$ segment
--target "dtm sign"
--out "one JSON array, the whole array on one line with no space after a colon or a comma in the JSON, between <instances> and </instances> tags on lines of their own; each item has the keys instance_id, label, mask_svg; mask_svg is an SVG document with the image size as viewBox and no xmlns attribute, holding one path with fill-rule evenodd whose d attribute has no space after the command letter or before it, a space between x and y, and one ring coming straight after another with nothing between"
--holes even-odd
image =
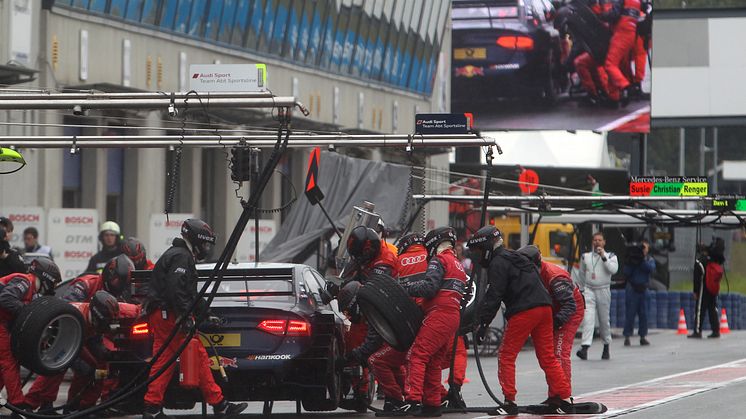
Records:
<instances>
[{"instance_id":1,"label":"dtm sign","mask_svg":"<svg viewBox=\"0 0 746 419\"><path fill-rule=\"evenodd\" d=\"M49 235L48 243L52 248L55 260L63 274L63 279L68 279L78 275L84 271L90 258L98 252L98 229L99 223L97 211L92 209L50 209L47 218L47 223Z\"/></svg>"}]
</instances>

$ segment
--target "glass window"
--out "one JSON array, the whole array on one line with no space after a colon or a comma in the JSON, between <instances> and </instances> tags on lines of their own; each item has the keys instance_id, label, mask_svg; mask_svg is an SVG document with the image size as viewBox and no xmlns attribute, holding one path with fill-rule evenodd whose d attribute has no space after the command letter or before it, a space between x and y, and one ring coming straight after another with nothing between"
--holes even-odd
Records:
<instances>
[{"instance_id":1,"label":"glass window","mask_svg":"<svg viewBox=\"0 0 746 419\"><path fill-rule=\"evenodd\" d=\"M92 11L101 13L105 13L106 12L107 0L92 0L90 3L89 10ZM70 2L65 2L68 3Z\"/></svg>"},{"instance_id":2,"label":"glass window","mask_svg":"<svg viewBox=\"0 0 746 419\"><path fill-rule=\"evenodd\" d=\"M63 152L63 208L75 208L81 206L82 189L81 172L81 153L72 154ZM82 128L69 126L63 128L63 134L68 136L73 135L82 135ZM80 120L65 116L63 120L65 124L70 125L80 124ZM89 150L84 150L81 152L86 152Z\"/></svg>"},{"instance_id":3,"label":"glass window","mask_svg":"<svg viewBox=\"0 0 746 419\"><path fill-rule=\"evenodd\" d=\"M143 1L141 0L129 0L127 6L126 10L125 19L133 21L138 22L140 21L142 9Z\"/></svg>"},{"instance_id":4,"label":"glass window","mask_svg":"<svg viewBox=\"0 0 746 419\"><path fill-rule=\"evenodd\" d=\"M396 35L392 44L392 53L393 57L388 67L384 69L385 75L383 81L389 83L395 83L398 78L399 72L404 55L404 51L410 23L413 17L415 2L413 1L407 1L404 8L404 12L401 17Z\"/></svg>"},{"instance_id":5,"label":"glass window","mask_svg":"<svg viewBox=\"0 0 746 419\"><path fill-rule=\"evenodd\" d=\"M178 0L165 0L162 8L160 22L158 23L160 27L167 29L173 29L174 19L176 15L177 5Z\"/></svg>"},{"instance_id":6,"label":"glass window","mask_svg":"<svg viewBox=\"0 0 746 419\"><path fill-rule=\"evenodd\" d=\"M251 18L251 25L249 25L247 35L246 47L250 49L256 49L258 45L259 34L261 33L261 28L264 21L264 7L266 0L255 0Z\"/></svg>"},{"instance_id":7,"label":"glass window","mask_svg":"<svg viewBox=\"0 0 746 419\"><path fill-rule=\"evenodd\" d=\"M422 0L414 0L413 13L410 21L407 27L407 34L402 45L401 52L401 58L400 65L392 81L395 85L406 86L408 76L411 68L415 45L424 11Z\"/></svg>"},{"instance_id":8,"label":"glass window","mask_svg":"<svg viewBox=\"0 0 746 419\"><path fill-rule=\"evenodd\" d=\"M332 71L338 72L342 57L344 45L349 24L351 9L351 0L343 0L339 14L337 19L337 23L333 40L334 38L330 67Z\"/></svg>"},{"instance_id":9,"label":"glass window","mask_svg":"<svg viewBox=\"0 0 746 419\"><path fill-rule=\"evenodd\" d=\"M323 304L321 298L321 287L317 280L311 272L309 268L303 271L303 278L306 285L308 291L314 299L317 304Z\"/></svg>"},{"instance_id":10,"label":"glass window","mask_svg":"<svg viewBox=\"0 0 746 419\"><path fill-rule=\"evenodd\" d=\"M221 23L218 32L218 41L226 43L230 43L232 31L235 27L234 23L237 18L236 10L237 6L237 0L226 0L223 9ZM247 3L245 0L240 3ZM244 20L245 18L245 12L244 14ZM245 20L244 25L245 27Z\"/></svg>"},{"instance_id":11,"label":"glass window","mask_svg":"<svg viewBox=\"0 0 746 419\"><path fill-rule=\"evenodd\" d=\"M199 37L203 35L206 18L205 10L207 5L207 0L193 0L192 5L188 27L188 35Z\"/></svg>"},{"instance_id":12,"label":"glass window","mask_svg":"<svg viewBox=\"0 0 746 419\"><path fill-rule=\"evenodd\" d=\"M363 12L362 7L362 0L354 0L350 10L350 18L343 49L341 65L339 71L344 74L350 72L350 66L352 62L353 55L357 40L360 36L360 24L361 16Z\"/></svg>"},{"instance_id":13,"label":"glass window","mask_svg":"<svg viewBox=\"0 0 746 419\"><path fill-rule=\"evenodd\" d=\"M157 17L159 5L160 1L156 0L145 0L142 12L142 18L141 22L145 24L155 25Z\"/></svg>"},{"instance_id":14,"label":"glass window","mask_svg":"<svg viewBox=\"0 0 746 419\"><path fill-rule=\"evenodd\" d=\"M384 2L381 13L376 16L375 21L376 28L373 35L374 42L369 43L363 75L370 78L378 79L381 70L386 42L389 31L388 24L393 11L395 0L383 0Z\"/></svg>"},{"instance_id":15,"label":"glass window","mask_svg":"<svg viewBox=\"0 0 746 419\"><path fill-rule=\"evenodd\" d=\"M72 2L72 6L78 8L84 9L88 9L89 4L89 0L75 0ZM65 2L68 3L70 2Z\"/></svg>"},{"instance_id":16,"label":"glass window","mask_svg":"<svg viewBox=\"0 0 746 419\"><path fill-rule=\"evenodd\" d=\"M205 26L204 37L209 40L213 40L213 41L217 39L217 34L220 23L223 6L223 1L211 1L209 7L207 19L205 21ZM200 36L199 32L196 36Z\"/></svg>"},{"instance_id":17,"label":"glass window","mask_svg":"<svg viewBox=\"0 0 746 419\"><path fill-rule=\"evenodd\" d=\"M321 67L328 67L330 59L331 58L334 44L334 34L336 22L339 15L339 11L335 4L330 4L329 3L323 30L323 37L321 55L317 64Z\"/></svg>"},{"instance_id":18,"label":"glass window","mask_svg":"<svg viewBox=\"0 0 746 419\"><path fill-rule=\"evenodd\" d=\"M320 60L319 59L320 51L322 47L324 32L322 26L322 22L326 21L328 10L330 10L326 1L318 1L313 11L313 15L309 37L309 45L306 51L306 63L310 65L317 65Z\"/></svg>"},{"instance_id":19,"label":"glass window","mask_svg":"<svg viewBox=\"0 0 746 419\"><path fill-rule=\"evenodd\" d=\"M277 0L266 0L266 5L264 11L264 16L262 28L259 38L258 49L259 51L268 52L272 41L277 4Z\"/></svg>"},{"instance_id":20,"label":"glass window","mask_svg":"<svg viewBox=\"0 0 746 419\"><path fill-rule=\"evenodd\" d=\"M305 62L306 50L308 48L310 35L310 31L313 19L314 8L316 2L308 1L295 1L294 9L301 10L299 20L298 39L294 49L291 53L290 57L300 62Z\"/></svg>"},{"instance_id":21,"label":"glass window","mask_svg":"<svg viewBox=\"0 0 746 419\"><path fill-rule=\"evenodd\" d=\"M242 46L246 32L252 3L248 1L242 0L238 2L235 14L235 19L230 41L232 45Z\"/></svg>"},{"instance_id":22,"label":"glass window","mask_svg":"<svg viewBox=\"0 0 746 419\"><path fill-rule=\"evenodd\" d=\"M383 22L384 28L388 27L388 32L385 43L385 51L382 55L383 59L380 71L376 75L376 79L383 80L389 80L391 69L395 54L395 50L399 33L399 28L406 1L398 0L394 4L394 8L387 21Z\"/></svg>"},{"instance_id":23,"label":"glass window","mask_svg":"<svg viewBox=\"0 0 746 419\"><path fill-rule=\"evenodd\" d=\"M175 21L174 30L178 32L187 33L187 26L189 18L189 14L192 6L192 0L179 0Z\"/></svg>"},{"instance_id":24,"label":"glass window","mask_svg":"<svg viewBox=\"0 0 746 419\"><path fill-rule=\"evenodd\" d=\"M109 14L116 17L123 17L125 13L126 9L127 0L111 0L110 8L109 10Z\"/></svg>"},{"instance_id":25,"label":"glass window","mask_svg":"<svg viewBox=\"0 0 746 419\"><path fill-rule=\"evenodd\" d=\"M367 45L369 44L372 30L372 18L374 10L378 5L382 4L382 0L376 0L372 1L366 2L363 5L364 7L361 13L358 29L357 41L353 53L350 70L353 75L358 76L362 73L363 68L366 57Z\"/></svg>"},{"instance_id":26,"label":"glass window","mask_svg":"<svg viewBox=\"0 0 746 419\"><path fill-rule=\"evenodd\" d=\"M287 58L294 59L295 51L299 40L302 15L305 1L301 0L292 0L290 6L288 24L288 31L283 44L282 52L282 56Z\"/></svg>"},{"instance_id":27,"label":"glass window","mask_svg":"<svg viewBox=\"0 0 746 419\"><path fill-rule=\"evenodd\" d=\"M275 21L272 39L269 52L276 55L281 55L284 41L288 34L286 29L291 30L288 27L288 19L290 4L290 0L279 0L276 11L275 17ZM296 30L297 32L297 25Z\"/></svg>"}]
</instances>

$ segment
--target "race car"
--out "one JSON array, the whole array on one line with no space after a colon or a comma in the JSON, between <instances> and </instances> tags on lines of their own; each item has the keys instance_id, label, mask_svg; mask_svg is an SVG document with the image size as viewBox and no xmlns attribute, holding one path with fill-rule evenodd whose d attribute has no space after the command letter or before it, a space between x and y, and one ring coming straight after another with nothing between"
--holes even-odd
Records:
<instances>
[{"instance_id":1,"label":"race car","mask_svg":"<svg viewBox=\"0 0 746 419\"><path fill-rule=\"evenodd\" d=\"M344 320L322 295L326 287L326 280L315 270L305 265L265 263L231 264L218 288L216 296L210 307L213 316L220 318L219 322L199 325L200 338L210 357L216 380L229 400L263 401L270 410L273 400L299 400L307 411L322 411L335 410L339 406L342 390L343 370L335 367L335 363L343 354ZM118 349L110 363L110 372L117 377L121 386L130 383L146 367L146 361L151 355L152 345L146 323L141 320L127 326L115 341ZM190 409L201 399L198 391L181 388L178 382L179 374L175 374L164 401L164 407ZM149 271L134 271L133 276L133 296L142 298L149 278ZM138 394L119 406L119 410L136 414L142 407L143 394ZM199 290L212 272L213 264L197 265L200 282L196 285ZM221 378L219 365L226 371L227 380Z\"/></svg>"},{"instance_id":2,"label":"race car","mask_svg":"<svg viewBox=\"0 0 746 419\"><path fill-rule=\"evenodd\" d=\"M568 82L560 69L560 34L552 25L555 9L548 0L453 0L452 5L452 97L454 102L471 102L499 98L529 97L550 104L555 101L559 92Z\"/></svg>"}]
</instances>

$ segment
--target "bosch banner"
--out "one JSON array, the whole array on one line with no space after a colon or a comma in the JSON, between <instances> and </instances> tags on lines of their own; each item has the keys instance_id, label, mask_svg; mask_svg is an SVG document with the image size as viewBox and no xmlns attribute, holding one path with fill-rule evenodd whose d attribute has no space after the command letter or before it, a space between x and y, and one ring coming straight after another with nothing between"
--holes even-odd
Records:
<instances>
[{"instance_id":1,"label":"bosch banner","mask_svg":"<svg viewBox=\"0 0 746 419\"><path fill-rule=\"evenodd\" d=\"M0 207L0 215L8 218L13 223L14 229L13 233L9 240L11 247L24 248L23 237L23 232L27 227L35 227L39 233L39 243L46 245L48 238L46 234L46 222L44 209L41 207Z\"/></svg>"},{"instance_id":2,"label":"bosch banner","mask_svg":"<svg viewBox=\"0 0 746 419\"><path fill-rule=\"evenodd\" d=\"M148 258L155 262L172 244L173 239L177 237L181 237L181 226L185 220L195 217L190 213L172 213L168 215L168 221L166 215L162 213L151 214L150 221L150 236L148 251Z\"/></svg>"},{"instance_id":3,"label":"bosch banner","mask_svg":"<svg viewBox=\"0 0 746 419\"><path fill-rule=\"evenodd\" d=\"M52 249L54 259L60 269L64 280L73 278L85 271L90 258L98 252L99 245L98 241L99 223L98 212L94 209L50 209L47 217L48 235L48 244Z\"/></svg>"},{"instance_id":4,"label":"bosch banner","mask_svg":"<svg viewBox=\"0 0 746 419\"><path fill-rule=\"evenodd\" d=\"M256 244L255 240L256 232L253 220L252 222L249 222L240 239L235 252L236 260L239 262L255 262L255 248ZM277 231L277 227L274 220L259 220L259 249L260 253L265 247L274 237Z\"/></svg>"}]
</instances>

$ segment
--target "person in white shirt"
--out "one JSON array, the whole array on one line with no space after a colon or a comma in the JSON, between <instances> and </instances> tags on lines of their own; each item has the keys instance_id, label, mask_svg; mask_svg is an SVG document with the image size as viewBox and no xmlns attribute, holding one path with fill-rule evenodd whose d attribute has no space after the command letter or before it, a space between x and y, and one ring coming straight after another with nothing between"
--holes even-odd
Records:
<instances>
[{"instance_id":1,"label":"person in white shirt","mask_svg":"<svg viewBox=\"0 0 746 419\"><path fill-rule=\"evenodd\" d=\"M617 256L605 250L605 239L603 233L597 231L593 236L593 250L581 256L579 273L577 277L578 285L582 288L586 304L586 309L582 325L582 347L576 354L580 359L587 360L588 350L592 342L596 318L598 316L600 335L604 343L602 359L606 360L610 359L609 346L611 342L610 319L610 311L611 293L610 288L612 275L616 273L619 266Z\"/></svg>"}]
</instances>

